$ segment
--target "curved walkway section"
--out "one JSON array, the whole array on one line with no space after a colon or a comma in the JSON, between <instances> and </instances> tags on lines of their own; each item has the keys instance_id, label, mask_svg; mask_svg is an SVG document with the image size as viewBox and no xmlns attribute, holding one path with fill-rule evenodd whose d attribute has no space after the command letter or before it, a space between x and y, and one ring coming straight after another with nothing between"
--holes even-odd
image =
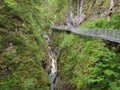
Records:
<instances>
[{"instance_id":1,"label":"curved walkway section","mask_svg":"<svg viewBox=\"0 0 120 90\"><path fill-rule=\"evenodd\" d=\"M51 26L51 29L53 29L61 31L69 31L74 33L77 34L85 36L87 36L99 38L107 40L114 42L120 43L120 30L114 29L116 30L107 29L103 29L97 28L99 29L91 28L78 28L71 26Z\"/></svg>"}]
</instances>

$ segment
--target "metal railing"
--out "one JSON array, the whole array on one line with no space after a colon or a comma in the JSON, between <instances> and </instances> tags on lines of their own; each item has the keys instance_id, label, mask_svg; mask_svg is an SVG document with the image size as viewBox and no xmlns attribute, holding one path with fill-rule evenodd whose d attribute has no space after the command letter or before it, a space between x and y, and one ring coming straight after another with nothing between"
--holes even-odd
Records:
<instances>
[{"instance_id":1,"label":"metal railing","mask_svg":"<svg viewBox=\"0 0 120 90\"><path fill-rule=\"evenodd\" d=\"M78 28L71 26L51 26L51 29L54 29L64 31L68 31L72 32L76 34L81 34L79 35L94 37L103 39L115 42L120 43L120 30L115 29L115 30L106 29L96 28L97 29L93 28Z\"/></svg>"}]
</instances>

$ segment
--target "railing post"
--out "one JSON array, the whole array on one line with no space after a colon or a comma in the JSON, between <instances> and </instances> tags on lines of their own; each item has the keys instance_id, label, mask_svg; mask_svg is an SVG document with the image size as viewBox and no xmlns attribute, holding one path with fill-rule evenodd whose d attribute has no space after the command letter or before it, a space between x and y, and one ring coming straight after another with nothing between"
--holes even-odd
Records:
<instances>
[{"instance_id":1,"label":"railing post","mask_svg":"<svg viewBox=\"0 0 120 90\"><path fill-rule=\"evenodd\" d=\"M93 31L95 30L91 29L92 30L92 34L91 34L93 37Z\"/></svg>"},{"instance_id":2,"label":"railing post","mask_svg":"<svg viewBox=\"0 0 120 90\"><path fill-rule=\"evenodd\" d=\"M88 29L87 32L88 37L90 35L90 31L92 30Z\"/></svg>"},{"instance_id":3,"label":"railing post","mask_svg":"<svg viewBox=\"0 0 120 90\"><path fill-rule=\"evenodd\" d=\"M100 29L98 29L98 35L100 38Z\"/></svg>"},{"instance_id":4,"label":"railing post","mask_svg":"<svg viewBox=\"0 0 120 90\"><path fill-rule=\"evenodd\" d=\"M105 35L104 33L105 37L107 37L106 34L106 33L107 32L105 28Z\"/></svg>"},{"instance_id":5,"label":"railing post","mask_svg":"<svg viewBox=\"0 0 120 90\"><path fill-rule=\"evenodd\" d=\"M115 37L115 30L113 30L112 40L113 39L114 41Z\"/></svg>"}]
</instances>

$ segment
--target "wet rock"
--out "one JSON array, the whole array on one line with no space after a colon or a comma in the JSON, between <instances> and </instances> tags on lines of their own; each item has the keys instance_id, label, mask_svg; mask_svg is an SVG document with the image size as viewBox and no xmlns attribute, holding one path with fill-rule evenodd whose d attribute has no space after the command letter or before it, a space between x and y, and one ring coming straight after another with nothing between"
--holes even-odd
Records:
<instances>
[{"instance_id":1,"label":"wet rock","mask_svg":"<svg viewBox=\"0 0 120 90\"><path fill-rule=\"evenodd\" d=\"M46 69L45 69L49 75L50 71L51 73L51 61L48 61L46 64Z\"/></svg>"},{"instance_id":2,"label":"wet rock","mask_svg":"<svg viewBox=\"0 0 120 90\"><path fill-rule=\"evenodd\" d=\"M74 89L73 85L70 84L69 80L64 80L62 77L58 76L57 76L55 80L55 90L75 90L75 87Z\"/></svg>"}]
</instances>

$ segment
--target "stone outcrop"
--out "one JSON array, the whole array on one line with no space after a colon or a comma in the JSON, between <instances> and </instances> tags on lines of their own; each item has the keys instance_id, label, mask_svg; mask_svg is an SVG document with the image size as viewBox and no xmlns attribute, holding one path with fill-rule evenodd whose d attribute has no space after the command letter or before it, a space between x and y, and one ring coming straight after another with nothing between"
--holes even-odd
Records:
<instances>
[{"instance_id":1,"label":"stone outcrop","mask_svg":"<svg viewBox=\"0 0 120 90\"><path fill-rule=\"evenodd\" d=\"M120 12L120 0L84 0L83 6L84 20L84 21L87 20L94 20L98 18L107 18L109 20L114 13L116 12ZM67 81L64 77L60 76L60 72L59 71L60 68L58 66L58 75L56 76L55 83L55 90L75 90L74 84L73 86L72 86L67 78ZM77 2L73 1L73 10L74 15L75 17L76 13L77 10L76 9L76 3ZM87 90L85 89L80 89L83 90ZM77 0L75 0L77 1L79 1ZM74 11L75 9L76 11L75 11ZM82 0L79 0L80 1ZM59 62L58 63L59 65Z\"/></svg>"},{"instance_id":2,"label":"stone outcrop","mask_svg":"<svg viewBox=\"0 0 120 90\"><path fill-rule=\"evenodd\" d=\"M93 19L91 20L98 18L105 17L106 19L106 17L109 18L110 18L112 14L116 12L120 12L120 0L85 0L84 2L83 11L85 15L85 19Z\"/></svg>"}]
</instances>

